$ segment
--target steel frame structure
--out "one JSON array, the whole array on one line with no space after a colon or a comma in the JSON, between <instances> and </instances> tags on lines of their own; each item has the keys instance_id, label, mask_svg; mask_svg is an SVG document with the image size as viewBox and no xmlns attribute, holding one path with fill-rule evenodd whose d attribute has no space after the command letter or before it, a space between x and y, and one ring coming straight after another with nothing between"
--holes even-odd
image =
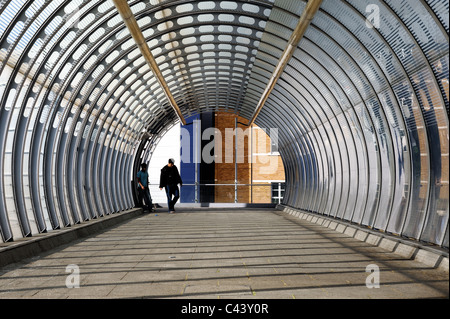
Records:
<instances>
[{"instance_id":1,"label":"steel frame structure","mask_svg":"<svg viewBox=\"0 0 450 319\"><path fill-rule=\"evenodd\" d=\"M449 82L448 0L331 0L323 1L279 77L267 96L263 107L256 109L306 6L306 1L296 0L203 1L159 0L131 0L127 2L183 119L204 112L224 111L239 115L264 128L278 128L279 150L285 167L286 185L284 204L448 248L449 182ZM0 232L3 242L66 227L134 207L134 191L131 182L140 162L148 160L162 135L181 119L137 46L112 1L54 0L2 0L0 6Z\"/></svg>"}]
</instances>

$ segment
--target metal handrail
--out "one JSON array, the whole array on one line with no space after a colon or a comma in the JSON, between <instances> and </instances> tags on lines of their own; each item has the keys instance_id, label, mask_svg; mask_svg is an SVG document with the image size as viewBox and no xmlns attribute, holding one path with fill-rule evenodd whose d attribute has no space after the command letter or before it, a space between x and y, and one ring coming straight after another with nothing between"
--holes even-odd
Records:
<instances>
[{"instance_id":1,"label":"metal handrail","mask_svg":"<svg viewBox=\"0 0 450 319\"><path fill-rule=\"evenodd\" d=\"M218 184L202 183L184 183L181 185L186 186L195 186L196 188L194 193L195 197L194 199L197 204L199 202L198 193L198 186L234 186L235 191L235 195L234 202L238 204L238 187L241 186L251 186L249 187L258 186L272 186L272 183L277 183L278 185L279 197L276 198L280 199L281 197L281 184L286 182L282 181L284 182L271 182L266 184L256 183L247 184L233 183L226 183L228 184L222 183ZM148 183L149 186L159 186L159 184L156 184Z\"/></svg>"},{"instance_id":2,"label":"metal handrail","mask_svg":"<svg viewBox=\"0 0 450 319\"><path fill-rule=\"evenodd\" d=\"M241 186L271 186L271 184L253 184L255 183L249 184L232 183L228 184L216 184L198 183L184 183L181 185L186 186L236 186L234 185ZM153 186L159 186L159 184L154 184L148 183L148 185ZM269 182L272 183L285 183L283 182Z\"/></svg>"}]
</instances>

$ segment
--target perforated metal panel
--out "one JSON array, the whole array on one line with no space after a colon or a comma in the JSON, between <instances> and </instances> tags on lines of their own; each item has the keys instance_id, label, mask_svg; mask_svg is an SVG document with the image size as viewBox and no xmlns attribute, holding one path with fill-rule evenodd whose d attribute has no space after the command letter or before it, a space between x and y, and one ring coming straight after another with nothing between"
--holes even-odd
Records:
<instances>
[{"instance_id":1,"label":"perforated metal panel","mask_svg":"<svg viewBox=\"0 0 450 319\"><path fill-rule=\"evenodd\" d=\"M324 1L255 122L260 127L279 129L279 150L282 155L287 179L284 203L294 207L346 220L385 231L448 247L448 156L449 152L448 89L448 1L439 0L345 1ZM131 179L137 162L149 156L161 135L178 120L157 81L126 28L112 1L45 1L7 0L0 3L0 228L3 242L63 227L134 207ZM174 1L127 1L184 117L188 117L202 112L227 111L250 119L305 6L305 1L280 0L270 1Z\"/></svg>"}]
</instances>

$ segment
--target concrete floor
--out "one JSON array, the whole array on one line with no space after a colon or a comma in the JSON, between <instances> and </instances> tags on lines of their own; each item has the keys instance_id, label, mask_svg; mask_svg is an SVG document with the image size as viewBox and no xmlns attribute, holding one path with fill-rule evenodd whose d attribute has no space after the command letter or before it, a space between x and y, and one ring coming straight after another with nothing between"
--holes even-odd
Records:
<instances>
[{"instance_id":1,"label":"concrete floor","mask_svg":"<svg viewBox=\"0 0 450 319\"><path fill-rule=\"evenodd\" d=\"M160 212L142 215L103 232L61 247L22 262L6 266L0 270L0 298L139 298L266 299L354 298L358 299L449 298L449 272L437 270L416 261L406 259L395 254L330 229L289 215L273 209L183 209L175 214L169 214L162 208ZM378 274L380 288L368 288L366 282L373 285ZM379 273L370 271L379 268Z\"/></svg>"}]
</instances>

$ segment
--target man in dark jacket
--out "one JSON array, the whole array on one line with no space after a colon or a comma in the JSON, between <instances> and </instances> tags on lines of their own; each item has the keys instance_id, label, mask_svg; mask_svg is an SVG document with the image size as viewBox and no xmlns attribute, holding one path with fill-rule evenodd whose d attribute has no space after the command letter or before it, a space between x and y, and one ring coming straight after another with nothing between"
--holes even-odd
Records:
<instances>
[{"instance_id":1,"label":"man in dark jacket","mask_svg":"<svg viewBox=\"0 0 450 319\"><path fill-rule=\"evenodd\" d=\"M175 210L174 207L179 198L179 190L178 185L179 183L181 188L182 182L179 172L177 168L174 164L174 159L170 158L168 164L161 169L160 183L159 187L160 189L165 188L166 193L168 201L168 207L169 213L174 213Z\"/></svg>"}]
</instances>

